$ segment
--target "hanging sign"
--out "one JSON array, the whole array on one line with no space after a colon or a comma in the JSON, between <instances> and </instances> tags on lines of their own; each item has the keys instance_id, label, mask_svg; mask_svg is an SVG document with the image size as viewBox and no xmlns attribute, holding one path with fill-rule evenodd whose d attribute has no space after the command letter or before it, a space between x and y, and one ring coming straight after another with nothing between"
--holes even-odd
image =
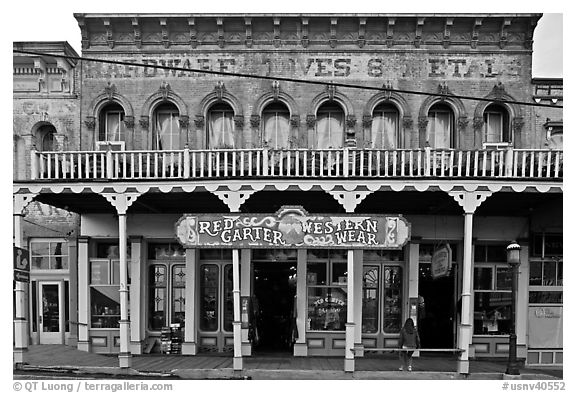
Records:
<instances>
[{"instance_id":1,"label":"hanging sign","mask_svg":"<svg viewBox=\"0 0 576 393\"><path fill-rule=\"evenodd\" d=\"M452 251L450 245L446 244L434 252L431 263L431 274L433 279L449 276L450 272L452 260Z\"/></svg>"},{"instance_id":2,"label":"hanging sign","mask_svg":"<svg viewBox=\"0 0 576 393\"><path fill-rule=\"evenodd\" d=\"M13 247L13 256L14 278L15 281L25 282L29 282L30 260L29 251L18 247Z\"/></svg>"},{"instance_id":3,"label":"hanging sign","mask_svg":"<svg viewBox=\"0 0 576 393\"><path fill-rule=\"evenodd\" d=\"M191 248L201 247L234 248L285 248L300 247L362 249L372 248L389 249L399 249L410 239L410 225L402 216L366 215L345 215L331 216L309 215L301 206L284 206L275 215L255 214L225 214L185 215L178 220L175 229L177 238L184 247Z\"/></svg>"}]
</instances>

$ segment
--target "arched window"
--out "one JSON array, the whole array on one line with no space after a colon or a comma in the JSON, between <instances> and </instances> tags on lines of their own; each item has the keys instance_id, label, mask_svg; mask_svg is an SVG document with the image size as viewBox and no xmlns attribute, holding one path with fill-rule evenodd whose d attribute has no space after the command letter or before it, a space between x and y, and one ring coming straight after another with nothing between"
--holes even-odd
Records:
<instances>
[{"instance_id":1,"label":"arched window","mask_svg":"<svg viewBox=\"0 0 576 393\"><path fill-rule=\"evenodd\" d=\"M40 151L46 152L47 151L52 151L56 150L55 145L55 140L54 136L57 130L51 125L44 125L39 128L36 133L36 148Z\"/></svg>"},{"instance_id":2,"label":"arched window","mask_svg":"<svg viewBox=\"0 0 576 393\"><path fill-rule=\"evenodd\" d=\"M289 133L290 129L289 122L289 118L290 114L285 105L279 103L275 103L267 106L262 113L262 120L261 124L262 130L262 145L275 149L289 148Z\"/></svg>"},{"instance_id":3,"label":"arched window","mask_svg":"<svg viewBox=\"0 0 576 393\"><path fill-rule=\"evenodd\" d=\"M179 112L175 105L169 103L167 104L163 104L157 107L154 113L153 147L157 150L179 150L182 148L180 140Z\"/></svg>"},{"instance_id":4,"label":"arched window","mask_svg":"<svg viewBox=\"0 0 576 393\"><path fill-rule=\"evenodd\" d=\"M397 109L395 106L388 104L380 104L374 109L373 114L371 140L371 147L377 149L396 149L399 145L398 140L399 114Z\"/></svg>"},{"instance_id":5,"label":"arched window","mask_svg":"<svg viewBox=\"0 0 576 393\"><path fill-rule=\"evenodd\" d=\"M232 108L227 104L217 104L210 108L208 115L207 127L208 129L208 148L213 149L228 149L235 148L234 127L234 123L233 119L234 113Z\"/></svg>"},{"instance_id":6,"label":"arched window","mask_svg":"<svg viewBox=\"0 0 576 393\"><path fill-rule=\"evenodd\" d=\"M509 116L507 110L501 106L496 104L491 104L484 110L484 143L491 144L508 143L512 142L509 120Z\"/></svg>"},{"instance_id":7,"label":"arched window","mask_svg":"<svg viewBox=\"0 0 576 393\"><path fill-rule=\"evenodd\" d=\"M335 148L340 148L343 146L344 134L344 113L341 107L333 103L326 103L319 108L317 112L316 130L315 135L316 148L320 149Z\"/></svg>"},{"instance_id":8,"label":"arched window","mask_svg":"<svg viewBox=\"0 0 576 393\"><path fill-rule=\"evenodd\" d=\"M99 125L98 142L117 142L122 146L126 139L126 134L124 120L125 113L123 108L118 104L110 104L103 108L100 114L99 121Z\"/></svg>"},{"instance_id":9,"label":"arched window","mask_svg":"<svg viewBox=\"0 0 576 393\"><path fill-rule=\"evenodd\" d=\"M428 122L426 132L426 143L432 148L442 149L443 148L454 148L455 144L454 131L454 116L450 106L443 104L435 104L429 109L428 116Z\"/></svg>"}]
</instances>

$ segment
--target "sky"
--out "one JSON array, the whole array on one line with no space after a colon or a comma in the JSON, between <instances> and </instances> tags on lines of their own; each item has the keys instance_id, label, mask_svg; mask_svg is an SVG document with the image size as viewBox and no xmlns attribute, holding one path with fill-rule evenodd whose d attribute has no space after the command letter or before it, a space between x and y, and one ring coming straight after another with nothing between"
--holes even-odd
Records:
<instances>
[{"instance_id":1,"label":"sky","mask_svg":"<svg viewBox=\"0 0 576 393\"><path fill-rule=\"evenodd\" d=\"M8 23L11 41L68 41L80 55L80 31L73 13L110 12L233 12L241 13L256 12L348 12L356 13L369 12L503 12L513 13L520 12L531 12L544 13L536 28L534 38L533 77L562 77L562 43L563 14L561 9L546 11L542 1L524 0L520 6L513 1L500 2L482 1L484 9L472 9L462 6L463 2L447 1L437 2L413 0L406 4L396 5L385 2L386 6L380 1L356 0L352 2L330 1L291 0L279 6L277 2L270 1L266 2L252 0L234 1L229 0L217 2L198 2L173 0L159 8L158 2L150 2L130 0L105 0L86 2L66 0L54 1L28 0L11 2L11 17L4 20ZM330 8L326 9L326 4L330 4Z\"/></svg>"}]
</instances>

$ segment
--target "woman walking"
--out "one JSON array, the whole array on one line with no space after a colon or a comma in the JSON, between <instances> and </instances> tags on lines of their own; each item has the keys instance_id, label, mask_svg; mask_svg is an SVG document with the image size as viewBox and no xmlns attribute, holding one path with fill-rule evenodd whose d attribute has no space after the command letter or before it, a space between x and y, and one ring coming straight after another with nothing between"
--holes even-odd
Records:
<instances>
[{"instance_id":1,"label":"woman walking","mask_svg":"<svg viewBox=\"0 0 576 393\"><path fill-rule=\"evenodd\" d=\"M405 322L404 326L401 330L400 335L399 345L401 349L415 349L420 347L420 341L418 333L411 318L408 318ZM409 351L401 350L400 353L400 357L402 364L399 370L402 371L406 370L408 371L412 371L412 359L413 351Z\"/></svg>"}]
</instances>

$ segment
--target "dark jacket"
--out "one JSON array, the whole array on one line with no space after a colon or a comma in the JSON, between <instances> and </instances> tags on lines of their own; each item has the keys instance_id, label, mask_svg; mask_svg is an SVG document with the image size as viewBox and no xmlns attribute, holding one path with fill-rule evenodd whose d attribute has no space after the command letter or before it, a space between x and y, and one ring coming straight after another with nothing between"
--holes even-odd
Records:
<instances>
[{"instance_id":1,"label":"dark jacket","mask_svg":"<svg viewBox=\"0 0 576 393\"><path fill-rule=\"evenodd\" d=\"M420 341L418 333L416 328L415 327L413 333L408 333L403 327L400 333L399 345L400 347L404 346L412 348L420 348Z\"/></svg>"}]
</instances>

